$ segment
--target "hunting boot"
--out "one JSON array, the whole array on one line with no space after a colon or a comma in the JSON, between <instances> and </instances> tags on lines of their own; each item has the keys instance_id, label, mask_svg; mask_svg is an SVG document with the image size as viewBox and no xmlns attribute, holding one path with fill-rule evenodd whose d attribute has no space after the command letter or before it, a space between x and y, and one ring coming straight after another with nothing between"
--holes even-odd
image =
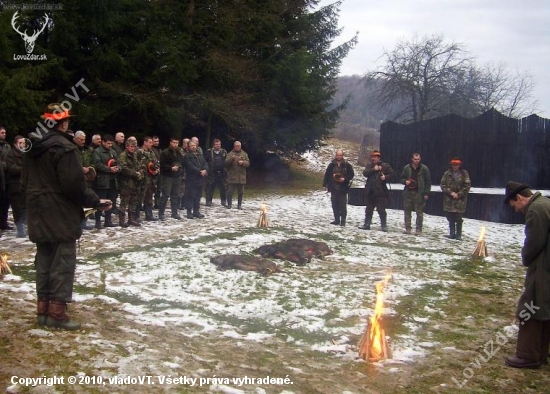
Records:
<instances>
[{"instance_id":1,"label":"hunting boot","mask_svg":"<svg viewBox=\"0 0 550 394\"><path fill-rule=\"evenodd\" d=\"M48 317L49 301L49 297L41 296L42 297L38 297L37 304L37 324L41 326L42 326L46 325L47 315Z\"/></svg>"},{"instance_id":2,"label":"hunting boot","mask_svg":"<svg viewBox=\"0 0 550 394\"><path fill-rule=\"evenodd\" d=\"M112 227L116 227L116 226L112 221L112 212L106 212L105 215L105 221L104 226L105 228Z\"/></svg>"},{"instance_id":3,"label":"hunting boot","mask_svg":"<svg viewBox=\"0 0 550 394\"><path fill-rule=\"evenodd\" d=\"M129 212L128 216L129 216L128 224L131 226L140 227L141 225L136 219L136 213L134 212Z\"/></svg>"},{"instance_id":4,"label":"hunting boot","mask_svg":"<svg viewBox=\"0 0 550 394\"><path fill-rule=\"evenodd\" d=\"M455 226L456 222L452 221L449 221L449 235L446 236L447 238L452 239L456 239L456 233Z\"/></svg>"},{"instance_id":5,"label":"hunting boot","mask_svg":"<svg viewBox=\"0 0 550 394\"><path fill-rule=\"evenodd\" d=\"M388 231L387 226L387 213L385 212L383 213L379 213L381 224L381 229L383 232L387 232Z\"/></svg>"},{"instance_id":6,"label":"hunting boot","mask_svg":"<svg viewBox=\"0 0 550 394\"><path fill-rule=\"evenodd\" d=\"M454 223L456 223L456 232L455 239L458 240L462 240L462 236L461 238L462 232L462 228L463 222L462 220Z\"/></svg>"},{"instance_id":7,"label":"hunting boot","mask_svg":"<svg viewBox=\"0 0 550 394\"><path fill-rule=\"evenodd\" d=\"M119 211L119 223L120 227L125 228L129 227L129 223L127 222L126 221L126 214L120 210Z\"/></svg>"},{"instance_id":8,"label":"hunting boot","mask_svg":"<svg viewBox=\"0 0 550 394\"><path fill-rule=\"evenodd\" d=\"M158 219L153 216L153 209L152 205L148 205L150 204L144 206L145 212L145 220L148 221L157 221Z\"/></svg>"},{"instance_id":9,"label":"hunting boot","mask_svg":"<svg viewBox=\"0 0 550 394\"><path fill-rule=\"evenodd\" d=\"M187 219L194 219L194 217L192 213L192 209L187 209L187 216L186 214Z\"/></svg>"},{"instance_id":10,"label":"hunting boot","mask_svg":"<svg viewBox=\"0 0 550 394\"><path fill-rule=\"evenodd\" d=\"M228 194L227 197L227 208L230 209L232 208L232 194Z\"/></svg>"},{"instance_id":11,"label":"hunting boot","mask_svg":"<svg viewBox=\"0 0 550 394\"><path fill-rule=\"evenodd\" d=\"M102 228L101 223L101 214L99 211L95 213L95 226L93 226L97 229L101 229Z\"/></svg>"},{"instance_id":12,"label":"hunting boot","mask_svg":"<svg viewBox=\"0 0 550 394\"><path fill-rule=\"evenodd\" d=\"M82 327L80 324L70 319L66 312L67 307L67 303L65 302L51 300L49 304L48 313L46 320L46 327L65 329L63 330L78 330Z\"/></svg>"},{"instance_id":13,"label":"hunting boot","mask_svg":"<svg viewBox=\"0 0 550 394\"><path fill-rule=\"evenodd\" d=\"M357 228L365 230L370 230L371 223L372 219L372 213L368 214L365 214L365 221L363 226L360 226Z\"/></svg>"},{"instance_id":14,"label":"hunting boot","mask_svg":"<svg viewBox=\"0 0 550 394\"><path fill-rule=\"evenodd\" d=\"M239 195L238 193L238 207L236 207L240 210L242 209L242 205L243 195L241 192Z\"/></svg>"},{"instance_id":15,"label":"hunting boot","mask_svg":"<svg viewBox=\"0 0 550 394\"><path fill-rule=\"evenodd\" d=\"M138 207L134 213L135 221L141 225L142 221L140 215L141 217L141 212L140 207L139 209Z\"/></svg>"},{"instance_id":16,"label":"hunting boot","mask_svg":"<svg viewBox=\"0 0 550 394\"><path fill-rule=\"evenodd\" d=\"M330 224L336 225L340 225L340 216L336 214L334 215L335 219L334 221L330 222Z\"/></svg>"},{"instance_id":17,"label":"hunting boot","mask_svg":"<svg viewBox=\"0 0 550 394\"><path fill-rule=\"evenodd\" d=\"M178 199L171 207L171 217L177 220L181 220L182 219L180 215L178 213L178 206L180 206L179 201L184 199Z\"/></svg>"},{"instance_id":18,"label":"hunting boot","mask_svg":"<svg viewBox=\"0 0 550 394\"><path fill-rule=\"evenodd\" d=\"M342 215L341 218L340 222L340 226L344 227L346 223L346 215Z\"/></svg>"}]
</instances>

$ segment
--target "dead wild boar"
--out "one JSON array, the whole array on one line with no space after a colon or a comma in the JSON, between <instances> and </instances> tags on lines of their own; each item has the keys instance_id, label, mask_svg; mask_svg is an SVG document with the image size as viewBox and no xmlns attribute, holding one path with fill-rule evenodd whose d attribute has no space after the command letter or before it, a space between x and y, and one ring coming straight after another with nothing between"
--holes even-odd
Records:
<instances>
[{"instance_id":1,"label":"dead wild boar","mask_svg":"<svg viewBox=\"0 0 550 394\"><path fill-rule=\"evenodd\" d=\"M210 262L216 265L219 270L223 270L234 269L248 271L254 271L266 276L273 273L282 272L278 266L273 262L264 258L246 255L230 254L226 254L210 258Z\"/></svg>"},{"instance_id":2,"label":"dead wild boar","mask_svg":"<svg viewBox=\"0 0 550 394\"><path fill-rule=\"evenodd\" d=\"M261 246L254 251L264 257L269 257L281 259L289 261L299 265L304 265L310 262L312 257L324 258L324 256L332 254L332 251L326 243L314 241L306 239L291 239L279 242L272 244Z\"/></svg>"}]
</instances>

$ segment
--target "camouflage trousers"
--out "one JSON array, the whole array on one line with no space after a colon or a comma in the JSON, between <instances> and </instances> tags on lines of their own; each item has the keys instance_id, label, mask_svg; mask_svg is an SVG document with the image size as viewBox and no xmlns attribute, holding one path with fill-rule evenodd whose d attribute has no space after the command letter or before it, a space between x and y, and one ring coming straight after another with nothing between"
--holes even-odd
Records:
<instances>
[{"instance_id":1,"label":"camouflage trousers","mask_svg":"<svg viewBox=\"0 0 550 394\"><path fill-rule=\"evenodd\" d=\"M123 187L120 192L120 200L119 211L123 213L130 212L135 212L138 206L138 202L139 190L136 188L131 188Z\"/></svg>"},{"instance_id":2,"label":"camouflage trousers","mask_svg":"<svg viewBox=\"0 0 550 394\"><path fill-rule=\"evenodd\" d=\"M410 230L412 226L412 212L414 211L416 214L416 231L422 231L423 225L423 213L426 205L426 201L423 196L419 193L415 191L409 191L408 193L404 193L403 197L404 209L404 215L405 229Z\"/></svg>"}]
</instances>

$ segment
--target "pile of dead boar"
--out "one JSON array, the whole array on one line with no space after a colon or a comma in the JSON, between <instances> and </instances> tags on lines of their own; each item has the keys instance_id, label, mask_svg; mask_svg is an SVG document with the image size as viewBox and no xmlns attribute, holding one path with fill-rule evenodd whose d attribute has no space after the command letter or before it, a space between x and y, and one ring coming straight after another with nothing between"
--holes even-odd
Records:
<instances>
[{"instance_id":1,"label":"pile of dead boar","mask_svg":"<svg viewBox=\"0 0 550 394\"><path fill-rule=\"evenodd\" d=\"M282 272L278 265L273 262L269 258L279 259L292 262L298 265L302 266L310 262L312 257L322 258L333 253L326 243L304 239L288 239L288 240L261 246L253 251L261 256L232 254L228 254L212 257L210 261L217 266L219 270L223 270L234 269L248 271L254 271L266 276L278 272Z\"/></svg>"}]
</instances>

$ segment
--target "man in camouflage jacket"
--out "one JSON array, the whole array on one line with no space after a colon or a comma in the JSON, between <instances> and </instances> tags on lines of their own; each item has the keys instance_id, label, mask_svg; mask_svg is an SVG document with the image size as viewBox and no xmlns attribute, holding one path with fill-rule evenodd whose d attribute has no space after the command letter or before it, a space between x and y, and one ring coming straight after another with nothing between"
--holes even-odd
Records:
<instances>
[{"instance_id":1,"label":"man in camouflage jacket","mask_svg":"<svg viewBox=\"0 0 550 394\"><path fill-rule=\"evenodd\" d=\"M401 183L405 185L403 194L404 210L405 233L410 235L412 224L412 211L416 212L416 235L421 235L423 227L423 214L431 189L431 178L429 168L421 163L421 157L419 153L413 153L411 156L411 163L404 167L401 176Z\"/></svg>"},{"instance_id":2,"label":"man in camouflage jacket","mask_svg":"<svg viewBox=\"0 0 550 394\"><path fill-rule=\"evenodd\" d=\"M238 196L238 209L242 209L242 204L244 192L244 186L246 183L246 170L250 165L250 161L246 152L242 150L242 146L240 141L234 141L233 150L229 152L225 160L225 164L227 171L227 208L232 209L232 199L234 191L237 190Z\"/></svg>"},{"instance_id":3,"label":"man in camouflage jacket","mask_svg":"<svg viewBox=\"0 0 550 394\"><path fill-rule=\"evenodd\" d=\"M463 220L463 215L466 209L468 193L471 187L471 183L469 175L467 171L461 168L462 162L457 156L450 161L451 168L445 172L441 179L440 186L443 193L443 210L449 223L449 234L447 238L461 240Z\"/></svg>"},{"instance_id":4,"label":"man in camouflage jacket","mask_svg":"<svg viewBox=\"0 0 550 394\"><path fill-rule=\"evenodd\" d=\"M119 165L121 169L119 175L121 201L119 208L119 224L121 227L136 226L140 226L136 217L136 211L138 203L138 199L139 189L144 178L144 173L142 165L136 153L137 147L137 141L128 138L125 143L125 150L119 155ZM126 210L128 213L128 223L126 223Z\"/></svg>"}]
</instances>

